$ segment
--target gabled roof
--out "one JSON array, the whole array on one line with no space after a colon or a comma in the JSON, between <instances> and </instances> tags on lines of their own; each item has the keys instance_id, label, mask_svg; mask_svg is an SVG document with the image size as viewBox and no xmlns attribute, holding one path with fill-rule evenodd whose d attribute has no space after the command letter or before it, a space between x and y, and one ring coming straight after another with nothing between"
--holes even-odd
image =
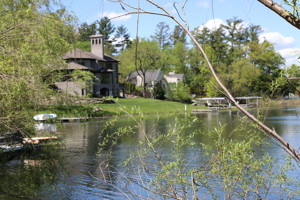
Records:
<instances>
[{"instance_id":1,"label":"gabled roof","mask_svg":"<svg viewBox=\"0 0 300 200\"><path fill-rule=\"evenodd\" d=\"M104 61L118 62L117 60L109 56L105 55L104 54L104 58L102 58L93 54L93 53L82 50L78 48L76 48L68 52L63 55L63 59L75 58L78 59L93 59L97 60Z\"/></svg>"},{"instance_id":2,"label":"gabled roof","mask_svg":"<svg viewBox=\"0 0 300 200\"><path fill-rule=\"evenodd\" d=\"M162 73L162 71L160 70L147 70L145 74L145 83L148 84L153 82L151 81L156 81L160 73ZM127 79L127 80L131 81L130 80L136 79L137 76L143 76L143 75L142 71L138 70L139 71L134 71L130 73Z\"/></svg>"},{"instance_id":3,"label":"gabled roof","mask_svg":"<svg viewBox=\"0 0 300 200\"><path fill-rule=\"evenodd\" d=\"M166 76L171 77L178 78L176 79L182 80L184 78L184 74L174 74L170 73L167 75Z\"/></svg>"},{"instance_id":4,"label":"gabled roof","mask_svg":"<svg viewBox=\"0 0 300 200\"><path fill-rule=\"evenodd\" d=\"M84 66L74 62L69 62L71 63L68 63L67 67L64 69L73 70L79 69L82 70L88 70L93 71L95 70L89 67Z\"/></svg>"}]
</instances>

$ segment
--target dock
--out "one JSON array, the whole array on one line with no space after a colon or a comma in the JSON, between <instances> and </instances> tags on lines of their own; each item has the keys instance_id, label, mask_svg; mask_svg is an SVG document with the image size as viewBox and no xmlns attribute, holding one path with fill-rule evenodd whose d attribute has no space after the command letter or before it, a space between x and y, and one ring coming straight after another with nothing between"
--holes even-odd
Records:
<instances>
[{"instance_id":1,"label":"dock","mask_svg":"<svg viewBox=\"0 0 300 200\"><path fill-rule=\"evenodd\" d=\"M89 120L89 118L85 117L66 117L62 118L57 119L61 122L84 122Z\"/></svg>"},{"instance_id":2,"label":"dock","mask_svg":"<svg viewBox=\"0 0 300 200\"><path fill-rule=\"evenodd\" d=\"M212 112L217 110L209 109L194 109L193 108L192 113L197 113L208 112Z\"/></svg>"}]
</instances>

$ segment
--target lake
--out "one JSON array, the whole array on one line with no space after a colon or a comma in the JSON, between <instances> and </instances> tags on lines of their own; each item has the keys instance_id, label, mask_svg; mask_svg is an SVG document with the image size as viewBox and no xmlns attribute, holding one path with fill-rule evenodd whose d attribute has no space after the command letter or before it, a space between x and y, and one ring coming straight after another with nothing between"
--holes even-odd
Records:
<instances>
[{"instance_id":1,"label":"lake","mask_svg":"<svg viewBox=\"0 0 300 200\"><path fill-rule=\"evenodd\" d=\"M112 150L111 156L106 150L99 153L99 144L103 139L102 134L102 129L111 118L95 120L83 123L65 123L56 125L50 124L38 124L37 128L40 132L57 134L63 138L58 145L50 146L45 150L34 154L22 156L22 157L0 165L0 199L68 199L72 200L87 199L133 199L131 192L142 196L152 198L151 194L135 184L126 185L125 180L132 178L132 183L137 176L129 177L141 169L136 163L136 158L129 162L134 163L128 168L121 164L127 160L136 149L139 141L146 141L144 130L149 134L160 135L167 134L168 130L176 125L175 117L171 115L160 116L161 120L156 123L157 116L144 116L144 120L139 128L133 129L134 133L123 136L118 140L116 145ZM184 134L188 137L196 130L201 130L201 134L196 134L193 140L196 145L192 147L188 145L181 151L186 159L190 160L189 167L199 165L207 159L203 154L203 150L199 143L210 144L212 141L206 134L217 127L224 126L223 138L235 138L240 137L239 140L243 140L242 133L232 131L241 125L241 119L243 115L238 111L224 111L218 112L200 113L196 115L197 120L194 125L184 130ZM282 137L297 149L300 145L300 106L284 107L273 108L267 111L268 115L264 120L266 124L275 128ZM126 126L133 127L135 123L128 117L122 117L114 126L110 127L107 134L113 133L117 128ZM278 158L285 153L278 145L272 144L260 147L273 156ZM162 144L163 153L161 157L166 157L171 154L171 148L172 144ZM298 168L289 174L296 177L299 172ZM141 173L139 179L142 180L148 180L145 174ZM156 162L154 158L147 157L147 163ZM257 110L250 110L255 115L259 114ZM268 142L272 139L262 135ZM269 198L276 198L276 195L269 195ZM185 115L181 115L181 119L184 119ZM281 158L278 162L284 162ZM136 199L140 199L137 195Z\"/></svg>"}]
</instances>

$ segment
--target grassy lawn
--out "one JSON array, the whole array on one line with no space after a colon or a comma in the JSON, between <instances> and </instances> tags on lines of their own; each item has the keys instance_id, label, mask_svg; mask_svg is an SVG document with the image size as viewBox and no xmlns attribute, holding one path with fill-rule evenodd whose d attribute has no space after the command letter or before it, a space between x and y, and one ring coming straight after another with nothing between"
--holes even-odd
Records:
<instances>
[{"instance_id":1,"label":"grassy lawn","mask_svg":"<svg viewBox=\"0 0 300 200\"><path fill-rule=\"evenodd\" d=\"M186 106L187 111L191 111L191 110L196 108L190 104L186 104L177 102L167 101L158 100L154 99L137 98L135 99L116 99L117 103L115 104L104 104L100 105L101 108L106 111L112 113L116 113L121 110L119 109L120 105L126 107L127 109L138 108L144 113L158 113L179 112L184 112Z\"/></svg>"},{"instance_id":2,"label":"grassy lawn","mask_svg":"<svg viewBox=\"0 0 300 200\"><path fill-rule=\"evenodd\" d=\"M87 104L65 105L52 105L45 108L36 112L36 114L48 113L52 113L57 114L58 117L96 117L108 115L113 115L118 113L121 111L120 107L123 106L128 110L132 110L134 108L138 108L142 113L147 114L161 113L180 112L184 112L186 105L186 109L189 113L192 109L202 109L205 107L195 107L190 104L186 104L177 102L165 101L153 99L136 98L134 99L113 99L118 103L108 104ZM99 110L94 109L99 107Z\"/></svg>"}]
</instances>

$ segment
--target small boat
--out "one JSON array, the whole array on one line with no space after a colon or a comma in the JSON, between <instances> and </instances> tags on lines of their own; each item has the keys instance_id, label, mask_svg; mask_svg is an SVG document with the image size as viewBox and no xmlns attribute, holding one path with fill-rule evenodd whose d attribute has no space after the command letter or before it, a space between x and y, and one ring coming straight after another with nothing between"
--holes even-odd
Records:
<instances>
[{"instance_id":1,"label":"small boat","mask_svg":"<svg viewBox=\"0 0 300 200\"><path fill-rule=\"evenodd\" d=\"M33 120L40 121L44 121L49 119L53 119L57 117L57 115L55 114L41 114L37 115L33 117L35 119Z\"/></svg>"}]
</instances>

